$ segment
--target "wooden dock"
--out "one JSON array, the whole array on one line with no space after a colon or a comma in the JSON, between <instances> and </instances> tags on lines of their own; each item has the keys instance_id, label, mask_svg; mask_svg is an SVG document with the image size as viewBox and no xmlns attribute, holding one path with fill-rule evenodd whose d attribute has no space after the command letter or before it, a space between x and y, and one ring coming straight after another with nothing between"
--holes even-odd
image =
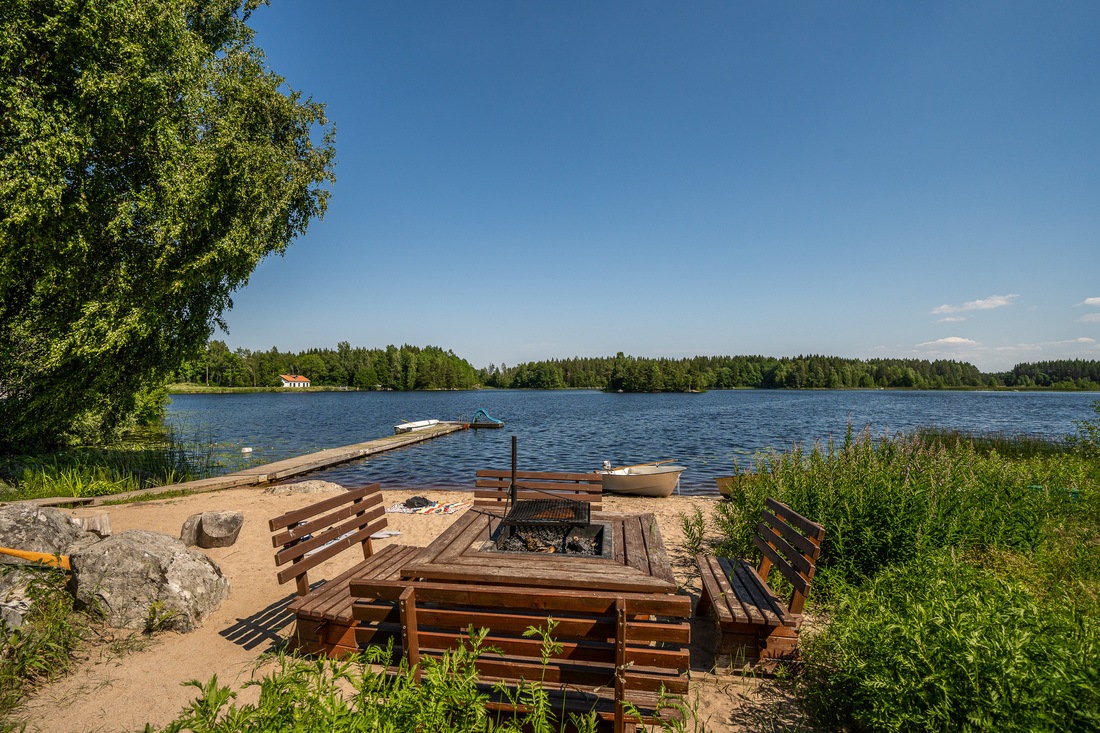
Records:
<instances>
[{"instance_id":1,"label":"wooden dock","mask_svg":"<svg viewBox=\"0 0 1100 733\"><path fill-rule=\"evenodd\" d=\"M466 423L442 422L433 427L346 446L328 449L251 468L220 476L110 495L93 497L59 497L27 500L39 506L77 505L93 506L139 497L149 498L162 493L199 493L267 484L344 463L412 445L465 429Z\"/></svg>"}]
</instances>

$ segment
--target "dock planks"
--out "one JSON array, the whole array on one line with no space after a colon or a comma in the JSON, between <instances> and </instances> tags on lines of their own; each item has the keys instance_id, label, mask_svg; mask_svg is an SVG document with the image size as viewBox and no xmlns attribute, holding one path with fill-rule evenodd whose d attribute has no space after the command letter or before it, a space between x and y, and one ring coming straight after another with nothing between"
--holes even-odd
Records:
<instances>
[{"instance_id":1,"label":"dock planks","mask_svg":"<svg viewBox=\"0 0 1100 733\"><path fill-rule=\"evenodd\" d=\"M61 497L27 500L39 506L75 505L93 506L138 497L152 497L161 493L198 493L266 484L422 442L465 429L464 423L441 423L429 428L341 447L328 449L251 468L221 476L98 497Z\"/></svg>"}]
</instances>

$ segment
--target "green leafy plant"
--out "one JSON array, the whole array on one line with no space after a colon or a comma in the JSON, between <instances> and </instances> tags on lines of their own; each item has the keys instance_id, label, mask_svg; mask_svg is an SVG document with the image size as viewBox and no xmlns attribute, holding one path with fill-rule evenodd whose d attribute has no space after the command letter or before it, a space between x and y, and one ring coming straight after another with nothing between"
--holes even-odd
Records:
<instances>
[{"instance_id":1,"label":"green leafy plant","mask_svg":"<svg viewBox=\"0 0 1100 733\"><path fill-rule=\"evenodd\" d=\"M805 702L819 725L831 730L1014 731L1094 730L1100 722L1100 672L1094 663L1100 653L1100 625L1078 609L1068 595L1050 603L1039 603L1024 585L978 565L944 553L887 569L863 588L848 592L834 608L831 623L805 644L805 677L801 684Z\"/></svg>"},{"instance_id":2,"label":"green leafy plant","mask_svg":"<svg viewBox=\"0 0 1100 733\"><path fill-rule=\"evenodd\" d=\"M72 662L72 653L80 642L87 628L84 617L74 611L72 595L67 590L68 575L59 568L41 567L29 571L30 577L25 590L31 606L20 627L13 630L0 622L0 716L5 715L18 704L28 683L41 679L52 679L68 671ZM1 565L6 572L18 572Z\"/></svg>"},{"instance_id":3,"label":"green leafy plant","mask_svg":"<svg viewBox=\"0 0 1100 733\"><path fill-rule=\"evenodd\" d=\"M690 516L684 512L678 515L681 527L684 533L684 546L689 556L693 558L702 551L705 540L706 526L702 510L697 505Z\"/></svg>"}]
</instances>

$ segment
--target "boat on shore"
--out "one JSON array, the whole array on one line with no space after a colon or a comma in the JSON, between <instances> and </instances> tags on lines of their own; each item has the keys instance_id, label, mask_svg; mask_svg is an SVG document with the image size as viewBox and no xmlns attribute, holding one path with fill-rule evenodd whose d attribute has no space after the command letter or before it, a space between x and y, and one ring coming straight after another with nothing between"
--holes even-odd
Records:
<instances>
[{"instance_id":1,"label":"boat on shore","mask_svg":"<svg viewBox=\"0 0 1100 733\"><path fill-rule=\"evenodd\" d=\"M736 486L750 480L755 475L751 473L740 473L735 475L716 477L715 479L719 493L723 497L728 499L732 497Z\"/></svg>"},{"instance_id":2,"label":"boat on shore","mask_svg":"<svg viewBox=\"0 0 1100 733\"><path fill-rule=\"evenodd\" d=\"M605 463L605 468L596 472L602 475L603 492L658 498L669 497L679 486L680 475L686 468L682 466L670 465L672 461L658 461L658 462L611 468L609 463Z\"/></svg>"},{"instance_id":3,"label":"boat on shore","mask_svg":"<svg viewBox=\"0 0 1100 733\"><path fill-rule=\"evenodd\" d=\"M441 422L437 419L427 419L418 421L405 422L394 426L394 434L402 434L434 427Z\"/></svg>"}]
</instances>

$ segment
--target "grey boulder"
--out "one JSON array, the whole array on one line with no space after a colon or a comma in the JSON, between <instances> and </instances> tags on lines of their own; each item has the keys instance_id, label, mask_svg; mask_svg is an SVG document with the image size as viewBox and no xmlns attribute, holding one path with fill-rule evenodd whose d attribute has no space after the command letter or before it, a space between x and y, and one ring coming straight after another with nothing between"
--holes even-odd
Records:
<instances>
[{"instance_id":1,"label":"grey boulder","mask_svg":"<svg viewBox=\"0 0 1100 733\"><path fill-rule=\"evenodd\" d=\"M0 547L51 554L68 554L74 549L98 540L96 536L82 529L79 522L69 514L50 507L39 507L31 503L19 503L0 508ZM0 563L13 564L26 564L30 561L0 553Z\"/></svg>"},{"instance_id":2,"label":"grey boulder","mask_svg":"<svg viewBox=\"0 0 1100 733\"><path fill-rule=\"evenodd\" d=\"M215 511L192 515L186 520L182 527L180 539L188 546L198 546L204 548L227 547L233 545L236 541L244 522L244 516L242 512L226 511Z\"/></svg>"},{"instance_id":3,"label":"grey boulder","mask_svg":"<svg viewBox=\"0 0 1100 733\"><path fill-rule=\"evenodd\" d=\"M186 548L181 540L162 534L138 529L117 534L76 552L71 557L76 599L82 605L103 614L107 623L117 628L191 631L228 596L229 583L216 563L199 551Z\"/></svg>"},{"instance_id":4,"label":"grey boulder","mask_svg":"<svg viewBox=\"0 0 1100 733\"><path fill-rule=\"evenodd\" d=\"M281 495L307 493L342 492L345 490L343 486L335 483L319 480L309 480L288 484L284 484L270 487L265 490L268 494Z\"/></svg>"}]
</instances>

